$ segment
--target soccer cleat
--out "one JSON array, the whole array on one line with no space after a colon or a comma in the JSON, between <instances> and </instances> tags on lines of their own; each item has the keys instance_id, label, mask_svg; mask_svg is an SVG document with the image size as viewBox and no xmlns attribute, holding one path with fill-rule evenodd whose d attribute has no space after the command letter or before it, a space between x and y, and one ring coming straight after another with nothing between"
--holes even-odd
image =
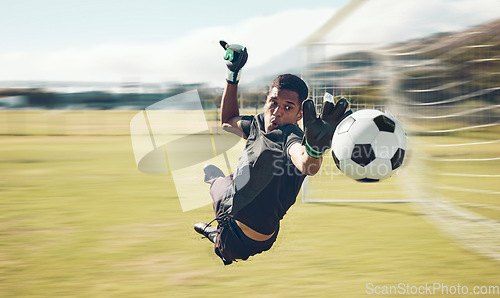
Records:
<instances>
[{"instance_id":1,"label":"soccer cleat","mask_svg":"<svg viewBox=\"0 0 500 298\"><path fill-rule=\"evenodd\" d=\"M194 229L197 233L201 234L207 238L212 242L215 243L215 239L217 234L217 228L215 227L209 226L208 224L204 223L198 223L194 225Z\"/></svg>"},{"instance_id":2,"label":"soccer cleat","mask_svg":"<svg viewBox=\"0 0 500 298\"><path fill-rule=\"evenodd\" d=\"M207 183L211 183L212 180L219 177L223 177L225 176L223 172L217 167L211 164L208 164L204 166L203 170L205 174L204 178L204 182Z\"/></svg>"}]
</instances>

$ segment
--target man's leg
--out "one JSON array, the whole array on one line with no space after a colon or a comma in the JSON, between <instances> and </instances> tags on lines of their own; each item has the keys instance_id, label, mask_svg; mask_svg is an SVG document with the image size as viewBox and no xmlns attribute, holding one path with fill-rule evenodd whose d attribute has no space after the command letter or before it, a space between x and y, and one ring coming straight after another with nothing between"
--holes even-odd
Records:
<instances>
[{"instance_id":1,"label":"man's leg","mask_svg":"<svg viewBox=\"0 0 500 298\"><path fill-rule=\"evenodd\" d=\"M210 194L212 198L213 202L214 213L217 218L217 208L215 203L221 200L224 192L227 186L227 182L223 181L218 182L218 180L224 180L224 173L217 167L213 165L209 164L204 166L203 170L205 174L204 177L204 182L210 184ZM203 235L207 238L214 243L217 235L217 228L213 227L206 223L197 223L194 227L195 231Z\"/></svg>"}]
</instances>

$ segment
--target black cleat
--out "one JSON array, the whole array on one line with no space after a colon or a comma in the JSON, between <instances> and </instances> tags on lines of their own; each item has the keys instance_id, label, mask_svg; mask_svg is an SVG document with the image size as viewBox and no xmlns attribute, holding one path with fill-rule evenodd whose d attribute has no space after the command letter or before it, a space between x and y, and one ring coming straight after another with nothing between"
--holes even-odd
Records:
<instances>
[{"instance_id":1,"label":"black cleat","mask_svg":"<svg viewBox=\"0 0 500 298\"><path fill-rule=\"evenodd\" d=\"M204 236L210 240L211 242L215 243L215 239L217 235L217 228L215 227L209 226L208 224L204 223L198 223L194 225L194 230L198 233Z\"/></svg>"},{"instance_id":2,"label":"black cleat","mask_svg":"<svg viewBox=\"0 0 500 298\"><path fill-rule=\"evenodd\" d=\"M205 174L204 178L204 182L207 183L211 183L212 180L219 177L225 177L225 176L222 170L221 170L217 167L211 164L208 164L204 166L203 170Z\"/></svg>"}]
</instances>

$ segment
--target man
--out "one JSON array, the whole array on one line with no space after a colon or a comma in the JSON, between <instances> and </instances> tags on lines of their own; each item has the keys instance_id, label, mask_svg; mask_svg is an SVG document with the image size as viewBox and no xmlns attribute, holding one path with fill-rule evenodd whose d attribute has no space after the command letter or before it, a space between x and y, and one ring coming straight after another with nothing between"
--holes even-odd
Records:
<instances>
[{"instance_id":1,"label":"man","mask_svg":"<svg viewBox=\"0 0 500 298\"><path fill-rule=\"evenodd\" d=\"M322 165L322 153L331 146L331 139L336 126L350 111L346 113L348 103L344 98L335 105L331 102L325 102L321 116L317 118L313 101L307 100L308 88L304 81L292 74L279 75L273 82L266 99L263 113L253 116L240 116L237 100L237 94L240 72L248 57L247 49L240 45L229 45L221 40L221 44L226 51L225 60L228 69L225 88L221 102L221 122L224 129L237 134L247 140L245 148L235 172L226 177L220 169L212 165L206 165L204 181L210 184L210 194L213 200L213 208L218 224L216 228L204 223L195 224L195 230L215 243L215 252L227 266L237 259L245 260L250 256L269 250L275 241L279 230L279 222L294 203L306 175L315 175ZM296 124L304 117L305 133Z\"/></svg>"}]
</instances>

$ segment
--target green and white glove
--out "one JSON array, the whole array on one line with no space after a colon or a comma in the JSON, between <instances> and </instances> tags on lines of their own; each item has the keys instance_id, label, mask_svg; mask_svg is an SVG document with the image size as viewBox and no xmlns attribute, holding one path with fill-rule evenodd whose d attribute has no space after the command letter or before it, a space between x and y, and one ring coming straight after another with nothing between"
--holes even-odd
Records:
<instances>
[{"instance_id":1,"label":"green and white glove","mask_svg":"<svg viewBox=\"0 0 500 298\"><path fill-rule=\"evenodd\" d=\"M319 117L316 114L314 102L310 99L305 100L302 105L303 109L304 139L303 137L302 143L306 148L307 155L316 158L320 158L324 151L330 148L333 135L338 124L346 117L353 112L349 109L348 111L349 103L344 97L335 104L330 101L325 101Z\"/></svg>"},{"instance_id":2,"label":"green and white glove","mask_svg":"<svg viewBox=\"0 0 500 298\"><path fill-rule=\"evenodd\" d=\"M221 46L226 50L224 58L226 61L227 71L227 75L226 79L228 83L233 84L238 84L241 71L241 69L245 64L248 58L248 53L246 47L238 44L229 44L222 40L220 42Z\"/></svg>"}]
</instances>

